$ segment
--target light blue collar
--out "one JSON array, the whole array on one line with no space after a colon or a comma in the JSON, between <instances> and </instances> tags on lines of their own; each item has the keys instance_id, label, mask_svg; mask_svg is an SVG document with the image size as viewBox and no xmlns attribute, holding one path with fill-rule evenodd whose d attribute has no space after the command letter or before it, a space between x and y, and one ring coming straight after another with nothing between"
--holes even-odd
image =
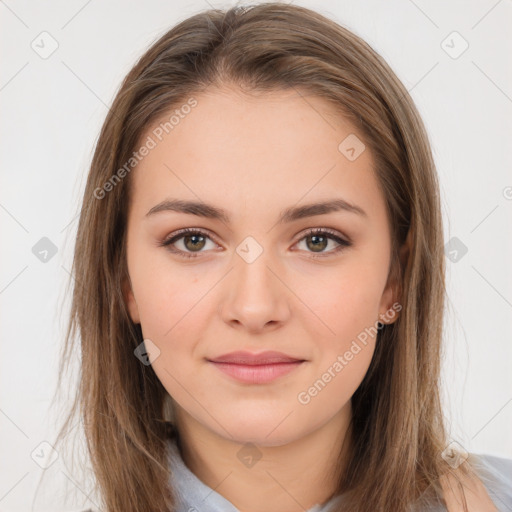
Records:
<instances>
[{"instance_id":1,"label":"light blue collar","mask_svg":"<svg viewBox=\"0 0 512 512\"><path fill-rule=\"evenodd\" d=\"M234 505L220 494L205 484L185 465L175 441L176 440L170 440L170 466L172 474L171 482L178 500L176 512L240 512ZM341 502L342 496L333 498L323 505L318 504L309 509L307 512L329 512L332 506Z\"/></svg>"}]
</instances>

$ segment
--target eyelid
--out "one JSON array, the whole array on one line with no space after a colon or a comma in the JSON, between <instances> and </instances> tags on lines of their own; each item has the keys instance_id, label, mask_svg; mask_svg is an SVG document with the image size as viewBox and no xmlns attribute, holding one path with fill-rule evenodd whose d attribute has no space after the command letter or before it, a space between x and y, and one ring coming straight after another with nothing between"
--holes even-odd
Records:
<instances>
[{"instance_id":1,"label":"eyelid","mask_svg":"<svg viewBox=\"0 0 512 512\"><path fill-rule=\"evenodd\" d=\"M306 236L310 236L316 233L326 233L340 239L344 242L348 244L352 244L352 240L348 236L336 229L325 226L319 227L307 228L298 235L297 242L301 240Z\"/></svg>"},{"instance_id":2,"label":"eyelid","mask_svg":"<svg viewBox=\"0 0 512 512\"><path fill-rule=\"evenodd\" d=\"M172 233L168 236L164 238L164 240L158 245L163 246L169 245L173 240L176 241L185 236L189 234L199 234L206 237L210 239L219 245L221 245L216 240L216 236L208 230L201 228L184 228L176 231Z\"/></svg>"},{"instance_id":3,"label":"eyelid","mask_svg":"<svg viewBox=\"0 0 512 512\"><path fill-rule=\"evenodd\" d=\"M299 234L295 243L293 244L294 246L307 237L315 235L324 236L331 240L333 240L339 245L332 250L325 252L321 252L317 253L306 251L308 258L319 259L333 257L349 248L353 246L352 240L347 236L335 229L327 227L316 227L312 228L308 228Z\"/></svg>"},{"instance_id":4,"label":"eyelid","mask_svg":"<svg viewBox=\"0 0 512 512\"><path fill-rule=\"evenodd\" d=\"M335 254L344 249L350 248L353 244L351 239L337 230L329 227L310 227L298 234L296 241L292 244L295 246L306 237L316 235L322 235L327 236L330 240L334 240L338 245L335 249L322 253L309 252L312 258L317 258L328 257ZM174 232L162 241L157 244L161 247L165 247L171 252L187 258L194 258L199 256L202 251L196 253L183 251L179 249L171 249L173 243L179 240L188 234L198 234L210 239L218 245L222 245L216 241L216 236L208 230L201 228L184 228Z\"/></svg>"}]
</instances>

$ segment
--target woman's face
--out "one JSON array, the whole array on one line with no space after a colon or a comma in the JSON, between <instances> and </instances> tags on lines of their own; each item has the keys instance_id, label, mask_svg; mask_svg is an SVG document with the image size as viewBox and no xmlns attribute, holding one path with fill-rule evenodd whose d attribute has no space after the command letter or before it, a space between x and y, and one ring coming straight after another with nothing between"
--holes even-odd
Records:
<instances>
[{"instance_id":1,"label":"woman's face","mask_svg":"<svg viewBox=\"0 0 512 512\"><path fill-rule=\"evenodd\" d=\"M191 418L210 431L231 440L269 446L292 442L318 429L350 407L350 399L366 374L374 351L377 321L391 323L396 318L396 303L389 277L391 241L384 200L374 175L374 159L353 126L335 114L323 99L291 92L267 93L255 99L228 88L196 95L196 106L184 110L166 130L156 124L140 139L151 148L132 172L133 192L128 221L127 257L130 282L123 289L132 320L140 325L156 374L177 405L177 413ZM301 362L253 366L212 363L213 359L238 350L256 354L274 350ZM185 228L201 233L184 233L168 246L160 245ZM310 206L335 201L355 208ZM200 203L181 211L172 201ZM312 228L329 233L307 233Z\"/></svg>"}]
</instances>

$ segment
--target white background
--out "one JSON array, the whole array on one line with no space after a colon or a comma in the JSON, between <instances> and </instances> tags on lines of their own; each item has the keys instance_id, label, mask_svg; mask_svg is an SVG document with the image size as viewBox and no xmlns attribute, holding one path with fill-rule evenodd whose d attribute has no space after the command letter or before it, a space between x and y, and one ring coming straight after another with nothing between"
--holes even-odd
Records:
<instances>
[{"instance_id":1,"label":"white background","mask_svg":"<svg viewBox=\"0 0 512 512\"><path fill-rule=\"evenodd\" d=\"M2 185L0 189L0 221L2 232L0 279L1 341L0 380L0 511L30 511L42 470L29 455L41 442L55 438L57 412L49 407L56 383L58 350L61 345L69 304L63 288L69 277L79 201L95 142L110 103L125 74L149 45L177 22L207 7L230 7L231 2L154 0L145 2L82 0L35 2L7 0L0 2L2 63L0 74ZM429 132L441 181L446 243L455 235L469 250L456 264L448 260L448 301L443 394L452 437L471 453L485 453L512 458L512 321L512 171L511 139L512 135L512 37L512 4L510 0L450 1L402 0L293 2L319 11L363 37L385 58L413 96ZM46 472L53 471L43 487L64 494L64 483L74 485L60 459ZM30 45L45 30L59 43L56 52L43 60ZM32 253L32 248L42 237L49 237L59 252L45 264ZM442 45L460 47L460 41L449 36L455 30L470 44L467 50L454 60ZM39 497L33 510L66 510L56 497L45 501ZM77 486L78 502L67 510L94 505L86 499L87 486Z\"/></svg>"}]
</instances>

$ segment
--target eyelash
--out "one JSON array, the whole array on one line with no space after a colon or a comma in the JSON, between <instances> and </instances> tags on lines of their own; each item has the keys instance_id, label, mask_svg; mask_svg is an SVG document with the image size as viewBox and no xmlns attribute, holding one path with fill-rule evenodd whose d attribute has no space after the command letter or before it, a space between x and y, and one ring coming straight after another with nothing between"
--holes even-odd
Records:
<instances>
[{"instance_id":1,"label":"eyelash","mask_svg":"<svg viewBox=\"0 0 512 512\"><path fill-rule=\"evenodd\" d=\"M338 247L326 253L311 253L311 258L324 258L338 253L348 247L352 246L352 242L339 237L336 232L326 228L311 228L299 239L297 243L310 236L324 236L340 244ZM171 245L186 236L197 235L203 236L212 240L210 234L200 229L192 228L186 228L177 232L158 244L161 247L165 247L171 252L185 258L197 258L202 252L192 253L188 253L184 251L171 248Z\"/></svg>"}]
</instances>

